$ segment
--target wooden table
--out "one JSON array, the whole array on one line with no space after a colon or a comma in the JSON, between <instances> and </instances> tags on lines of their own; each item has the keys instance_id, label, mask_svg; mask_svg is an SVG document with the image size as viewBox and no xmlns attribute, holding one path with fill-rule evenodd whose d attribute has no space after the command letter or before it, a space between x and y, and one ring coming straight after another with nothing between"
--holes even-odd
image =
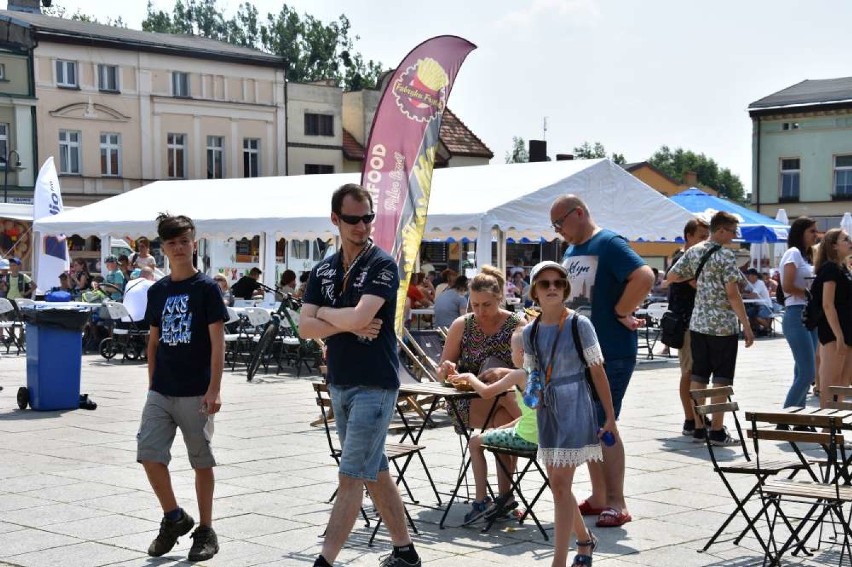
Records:
<instances>
[{"instance_id":1,"label":"wooden table","mask_svg":"<svg viewBox=\"0 0 852 567\"><path fill-rule=\"evenodd\" d=\"M458 405L459 401L479 398L479 394L474 391L461 391L453 387L436 382L428 382L413 384L401 384L399 391L400 396L417 395L443 397L446 401L455 416L458 423L464 423ZM438 525L443 530L446 518L458 494L462 483L471 464L471 458L469 455L464 461L442 517ZM406 432L402 435L401 442L410 437L413 443L417 444L435 407L433 402L427 412L422 424L416 431L411 428L400 410L400 416L406 428ZM502 394L495 397L485 421L485 427L491 422ZM463 434L467 444L470 440L470 428L463 428ZM487 489L491 491L490 484Z\"/></svg>"}]
</instances>

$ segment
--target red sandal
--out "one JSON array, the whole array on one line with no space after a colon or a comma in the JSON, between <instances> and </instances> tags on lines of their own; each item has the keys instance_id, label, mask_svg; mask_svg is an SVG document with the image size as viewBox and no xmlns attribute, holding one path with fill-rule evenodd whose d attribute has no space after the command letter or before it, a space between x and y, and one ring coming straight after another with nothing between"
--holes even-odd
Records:
<instances>
[{"instance_id":1,"label":"red sandal","mask_svg":"<svg viewBox=\"0 0 852 567\"><path fill-rule=\"evenodd\" d=\"M595 508L590 504L587 498L578 505L581 515L586 516L598 516L604 512L605 508Z\"/></svg>"},{"instance_id":2,"label":"red sandal","mask_svg":"<svg viewBox=\"0 0 852 567\"><path fill-rule=\"evenodd\" d=\"M618 527L622 526L626 523L632 521L632 516L629 514L621 512L614 508L607 508L601 512L595 526L604 528L611 527Z\"/></svg>"}]
</instances>

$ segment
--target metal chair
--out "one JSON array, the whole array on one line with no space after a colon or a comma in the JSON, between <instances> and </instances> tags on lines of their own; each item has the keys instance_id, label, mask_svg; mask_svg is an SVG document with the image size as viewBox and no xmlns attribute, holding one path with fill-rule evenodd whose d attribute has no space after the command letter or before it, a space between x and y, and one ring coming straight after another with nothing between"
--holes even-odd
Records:
<instances>
[{"instance_id":1,"label":"metal chair","mask_svg":"<svg viewBox=\"0 0 852 567\"><path fill-rule=\"evenodd\" d=\"M16 355L25 351L24 339L24 325L21 319L19 311L11 301L5 298L0 298L0 329L2 332L2 341L6 348L6 352L8 355L13 344L16 348Z\"/></svg>"},{"instance_id":2,"label":"metal chair","mask_svg":"<svg viewBox=\"0 0 852 567\"><path fill-rule=\"evenodd\" d=\"M693 404L699 419L703 419L713 413L719 412L730 413L734 419L743 459L731 460L710 441L709 436L704 437L714 469L736 505L734 509L707 542L701 550L703 552L713 545L731 522L741 514L748 524L733 541L737 545L748 532L752 532L765 552L768 553L768 546L754 525L761 513L750 516L745 509L745 504L753 498L767 478L782 472L789 472L791 477L800 471L808 469L808 465L800 460L766 460L759 465L751 459L736 412L740 409L738 404L732 401L733 388L729 386L696 390L690 392ZM749 476L753 477L755 482L744 495L739 495L733 486L729 475L738 477ZM705 400L722 396L727 397L727 403L715 404L711 403L705 404Z\"/></svg>"},{"instance_id":3,"label":"metal chair","mask_svg":"<svg viewBox=\"0 0 852 567\"><path fill-rule=\"evenodd\" d=\"M328 414L332 407L331 399L327 384L323 382L313 382L312 386L316 395L316 403L320 409L326 436L331 455L338 467L342 456L342 449L336 443L331 433ZM385 451L388 461L394 464L397 472L396 484L404 483L404 474L411 459L415 453L419 454L425 447L418 445L403 443L394 443L388 442L385 447ZM368 542L368 546L371 546L382 521L381 517L377 515L375 525ZM419 533L417 528L407 509L403 503L404 512L410 527L414 533ZM361 510L362 516L366 522L366 527L370 526L369 518L362 505ZM329 500L330 502L337 496L336 489ZM401 459L405 460L401 466L396 462Z\"/></svg>"},{"instance_id":4,"label":"metal chair","mask_svg":"<svg viewBox=\"0 0 852 567\"><path fill-rule=\"evenodd\" d=\"M106 308L113 325L110 336L103 339L99 346L100 354L109 360L118 353L122 353L121 363L128 359L134 360L144 357L149 333L148 329L144 329L139 326L139 322L133 320L126 306L119 302L107 301L103 304Z\"/></svg>"}]
</instances>

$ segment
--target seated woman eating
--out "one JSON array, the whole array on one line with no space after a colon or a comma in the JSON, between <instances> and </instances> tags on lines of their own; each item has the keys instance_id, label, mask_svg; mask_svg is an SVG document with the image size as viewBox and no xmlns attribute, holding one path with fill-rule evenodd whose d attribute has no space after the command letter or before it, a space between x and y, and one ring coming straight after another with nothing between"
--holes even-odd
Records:
<instances>
[{"instance_id":1,"label":"seated woman eating","mask_svg":"<svg viewBox=\"0 0 852 567\"><path fill-rule=\"evenodd\" d=\"M486 266L471 280L469 304L473 312L457 318L450 326L438 370L441 379L446 380L448 376L467 373L476 374L481 382L490 384L503 378L512 371L510 338L515 330L523 327L524 321L519 315L500 308L504 300L503 292L505 283L502 273L494 267ZM490 420L486 423L494 402L480 398L460 401L458 407L463 423L454 423L457 429L481 429L506 425L519 418L521 413L514 396L500 396L497 401ZM510 488L509 478L498 466L498 482L502 494ZM473 505L475 511L484 512L491 503L483 494ZM514 466L507 470L512 474ZM454 421L457 416L450 414Z\"/></svg>"}]
</instances>

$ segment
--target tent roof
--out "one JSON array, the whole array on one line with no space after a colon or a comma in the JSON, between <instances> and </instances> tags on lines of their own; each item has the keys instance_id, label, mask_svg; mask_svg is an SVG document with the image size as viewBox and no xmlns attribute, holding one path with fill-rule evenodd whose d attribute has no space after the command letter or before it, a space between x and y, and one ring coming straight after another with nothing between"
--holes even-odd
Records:
<instances>
[{"instance_id":1,"label":"tent roof","mask_svg":"<svg viewBox=\"0 0 852 567\"><path fill-rule=\"evenodd\" d=\"M550 207L557 197L567 194L575 194L586 203L596 224L615 231L631 241L673 241L682 236L684 226L692 217L688 212L608 159L573 162L555 162L587 164L584 168L567 177L543 182L540 189L504 203L486 212L486 222L498 227L513 238L536 238L542 235L555 236L550 217Z\"/></svg>"},{"instance_id":2,"label":"tent roof","mask_svg":"<svg viewBox=\"0 0 852 567\"><path fill-rule=\"evenodd\" d=\"M739 229L741 238L746 242L771 242L786 241L789 227L770 217L761 214L723 198L711 195L693 187L675 195L670 199L695 215L709 221L711 216L718 211L724 211L733 214L740 220Z\"/></svg>"},{"instance_id":3,"label":"tent roof","mask_svg":"<svg viewBox=\"0 0 852 567\"><path fill-rule=\"evenodd\" d=\"M599 224L620 232L631 239L672 240L680 234L690 215L607 159L570 161L461 167L435 170L424 239L475 238L484 214L491 211L510 237L555 237L549 218L549 207L555 197L568 192L576 193L589 203ZM287 238L329 238L337 233L329 218L331 193L341 184L359 181L359 173L343 174L211 180L159 181L123 194L37 221L34 228L45 233L91 235L110 234L118 236L156 235L154 219L160 211L189 215L195 221L199 237L248 236L264 232Z\"/></svg>"}]
</instances>

